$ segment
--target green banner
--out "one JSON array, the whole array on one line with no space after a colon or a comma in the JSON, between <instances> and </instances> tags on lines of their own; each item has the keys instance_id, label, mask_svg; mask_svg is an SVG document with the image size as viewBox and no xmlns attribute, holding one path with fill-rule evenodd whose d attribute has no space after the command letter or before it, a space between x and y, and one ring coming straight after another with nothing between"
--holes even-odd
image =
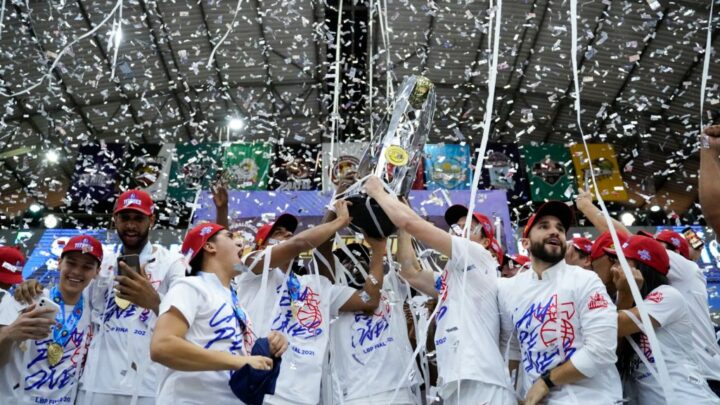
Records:
<instances>
[{"instance_id":1,"label":"green banner","mask_svg":"<svg viewBox=\"0 0 720 405\"><path fill-rule=\"evenodd\" d=\"M194 201L197 191L201 189L209 189L214 178L217 168L220 167L221 145L218 143L198 143L196 144L177 144L175 157L173 164L170 180L168 187L168 194L169 198L177 201L190 202Z\"/></svg>"},{"instance_id":2,"label":"green banner","mask_svg":"<svg viewBox=\"0 0 720 405\"><path fill-rule=\"evenodd\" d=\"M223 161L224 173L223 177L227 182L229 189L257 190L264 190L267 188L269 167L273 153L272 145L265 143L253 143L249 144L241 143L236 143L231 145L226 149Z\"/></svg>"},{"instance_id":3,"label":"green banner","mask_svg":"<svg viewBox=\"0 0 720 405\"><path fill-rule=\"evenodd\" d=\"M532 200L537 201L556 200L567 201L572 199L576 189L574 169L572 159L568 149L562 145L545 145L541 146L524 146L523 151L523 156L526 164L530 185Z\"/></svg>"}]
</instances>

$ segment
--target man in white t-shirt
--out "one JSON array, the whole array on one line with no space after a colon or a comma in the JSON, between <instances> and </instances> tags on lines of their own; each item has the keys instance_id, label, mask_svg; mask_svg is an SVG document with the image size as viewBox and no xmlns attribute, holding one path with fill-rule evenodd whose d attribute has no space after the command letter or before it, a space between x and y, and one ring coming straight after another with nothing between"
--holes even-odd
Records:
<instances>
[{"instance_id":1,"label":"man in white t-shirt","mask_svg":"<svg viewBox=\"0 0 720 405\"><path fill-rule=\"evenodd\" d=\"M98 273L103 256L102 245L94 238L82 235L71 238L66 244L58 261L59 282L56 287L42 292L42 299L26 308L12 297L8 297L8 304L0 308L0 402L10 404L74 404L87 350L93 335L90 309L87 300L86 287ZM53 312L53 304L57 312Z\"/></svg>"},{"instance_id":2,"label":"man in white t-shirt","mask_svg":"<svg viewBox=\"0 0 720 405\"><path fill-rule=\"evenodd\" d=\"M149 232L155 221L154 204L149 194L141 190L129 190L119 196L114 210L113 219L121 243L112 247L105 255L98 278L89 285L88 295L94 321L99 327L90 349L78 399L78 405L100 403L111 405L130 404L136 395L138 405L154 405L157 388L157 375L162 367L150 360L149 351L150 339L156 322L161 298L175 281L185 276L187 266L180 254L172 253L162 246L149 243ZM139 255L140 269L118 269L118 259L125 255ZM35 283L27 283L22 289L21 297L26 301L38 287Z\"/></svg>"},{"instance_id":3,"label":"man in white t-shirt","mask_svg":"<svg viewBox=\"0 0 720 405\"><path fill-rule=\"evenodd\" d=\"M619 376L615 367L616 355L617 316L614 305L600 279L594 272L584 271L580 267L567 265L565 261L566 232L573 220L573 211L564 202L552 201L542 205L529 220L523 232L522 246L529 250L532 261L531 269L512 278L501 279L498 296L501 321L501 344L507 348L511 369L521 367L520 392L525 394L525 404L532 405L542 402L548 404L613 404L622 400L622 390Z\"/></svg>"},{"instance_id":4,"label":"man in white t-shirt","mask_svg":"<svg viewBox=\"0 0 720 405\"><path fill-rule=\"evenodd\" d=\"M342 280L343 274L347 277L346 284L353 288L363 289L368 280L375 280L382 286L379 306L371 313L361 312L341 312L331 329L331 355L333 395L333 403L352 405L375 405L379 404L414 405L419 403L417 393L412 390L420 383L420 375L417 368L409 338L403 304L409 292L393 270L384 276L385 241L366 238L371 247L370 253L360 244L347 245L348 252L338 248L334 253L341 267L339 272L336 267L337 280ZM365 270L368 278L363 276Z\"/></svg>"},{"instance_id":5,"label":"man in white t-shirt","mask_svg":"<svg viewBox=\"0 0 720 405\"><path fill-rule=\"evenodd\" d=\"M566 263L570 265L574 265L588 270L592 270L592 263L590 257L592 251L593 241L584 237L575 237L570 241L568 241L565 259Z\"/></svg>"},{"instance_id":6,"label":"man in white t-shirt","mask_svg":"<svg viewBox=\"0 0 720 405\"><path fill-rule=\"evenodd\" d=\"M25 258L21 251L15 247L5 246L0 246L0 314L3 314L3 306L10 305L14 300L8 290L14 285L22 283L22 270L25 263ZM4 319L0 318L0 325L11 323L15 316L13 314L11 319Z\"/></svg>"},{"instance_id":7,"label":"man in white t-shirt","mask_svg":"<svg viewBox=\"0 0 720 405\"><path fill-rule=\"evenodd\" d=\"M336 201L335 206L337 215L335 219L293 235L293 222L288 213L280 216L275 223L261 228L256 239L257 250L247 255L243 260L249 271L236 278L240 303L247 309L254 322L256 333L260 335L275 331L285 334L289 342L289 349L285 352L274 395L265 397L264 404L317 404L320 399L320 384L325 356L328 347L330 322L342 311L372 311L377 307L380 295L379 285L370 283L361 292L352 288L332 284L326 277L315 274L298 275L289 270L297 256L322 244L348 225L350 220L346 201Z\"/></svg>"},{"instance_id":8,"label":"man in white t-shirt","mask_svg":"<svg viewBox=\"0 0 720 405\"><path fill-rule=\"evenodd\" d=\"M498 347L499 322L497 300L497 274L498 262L487 249L491 241L482 217L474 214L469 239L452 236L419 217L411 208L385 192L381 180L374 176L369 178L365 184L366 193L374 199L397 227L449 258L446 268L441 277L436 280L432 272L422 271L418 268L403 270L401 274L415 289L434 297L439 297L435 339L438 365L438 383L445 404L475 404L479 403L504 404L513 404L517 403L510 384L509 376ZM460 208L455 208L453 219L447 221L460 228L466 224ZM436 281L441 287L436 291Z\"/></svg>"}]
</instances>

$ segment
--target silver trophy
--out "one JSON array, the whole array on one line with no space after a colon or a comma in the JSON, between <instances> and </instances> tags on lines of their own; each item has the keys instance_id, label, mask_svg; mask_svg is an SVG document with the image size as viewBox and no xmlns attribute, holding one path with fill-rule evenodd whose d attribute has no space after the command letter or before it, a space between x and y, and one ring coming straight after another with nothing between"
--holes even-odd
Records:
<instances>
[{"instance_id":1,"label":"silver trophy","mask_svg":"<svg viewBox=\"0 0 720 405\"><path fill-rule=\"evenodd\" d=\"M378 175L396 195L406 197L411 189L416 177L418 167L423 157L423 150L431 129L435 106L435 93L434 86L430 80L422 76L411 76L404 80L398 92L390 120L384 119L377 131L373 141L361 159L358 166L358 177L362 178L370 174ZM356 230L365 232L368 236L376 238L388 236L395 232L396 228L376 202L358 189L351 187L345 198L352 203L350 214L353 220L350 226Z\"/></svg>"}]
</instances>

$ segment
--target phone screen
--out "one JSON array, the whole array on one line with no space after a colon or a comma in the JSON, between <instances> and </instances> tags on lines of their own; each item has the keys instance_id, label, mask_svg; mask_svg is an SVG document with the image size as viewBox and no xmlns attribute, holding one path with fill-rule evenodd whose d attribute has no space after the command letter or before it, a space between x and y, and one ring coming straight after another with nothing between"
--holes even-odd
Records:
<instances>
[{"instance_id":1,"label":"phone screen","mask_svg":"<svg viewBox=\"0 0 720 405\"><path fill-rule=\"evenodd\" d=\"M688 227L683 230L683 235L686 239L692 248L696 250L704 246L704 242L702 240L692 228Z\"/></svg>"},{"instance_id":2,"label":"phone screen","mask_svg":"<svg viewBox=\"0 0 720 405\"><path fill-rule=\"evenodd\" d=\"M130 254L128 255L123 255L118 257L118 267L120 270L119 262L123 262L134 271L140 273L140 260L138 254Z\"/></svg>"}]
</instances>

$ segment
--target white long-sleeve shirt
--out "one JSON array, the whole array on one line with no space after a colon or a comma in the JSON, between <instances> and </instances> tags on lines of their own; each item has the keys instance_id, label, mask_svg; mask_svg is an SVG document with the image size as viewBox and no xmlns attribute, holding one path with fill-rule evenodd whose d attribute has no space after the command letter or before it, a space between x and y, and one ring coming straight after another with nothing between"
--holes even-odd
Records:
<instances>
[{"instance_id":1,"label":"white long-sleeve shirt","mask_svg":"<svg viewBox=\"0 0 720 405\"><path fill-rule=\"evenodd\" d=\"M522 392L527 392L534 382L546 371L553 369L568 360L587 378L571 384L560 385L550 391L546 404L612 404L622 400L622 389L619 375L615 367L617 339L617 310L596 273L568 264L563 260L542 273L542 279L531 269L512 278L499 279L498 299L501 321L500 343L504 355L507 348L510 360L519 360L523 377L521 384ZM562 340L562 348L558 343Z\"/></svg>"}]
</instances>

